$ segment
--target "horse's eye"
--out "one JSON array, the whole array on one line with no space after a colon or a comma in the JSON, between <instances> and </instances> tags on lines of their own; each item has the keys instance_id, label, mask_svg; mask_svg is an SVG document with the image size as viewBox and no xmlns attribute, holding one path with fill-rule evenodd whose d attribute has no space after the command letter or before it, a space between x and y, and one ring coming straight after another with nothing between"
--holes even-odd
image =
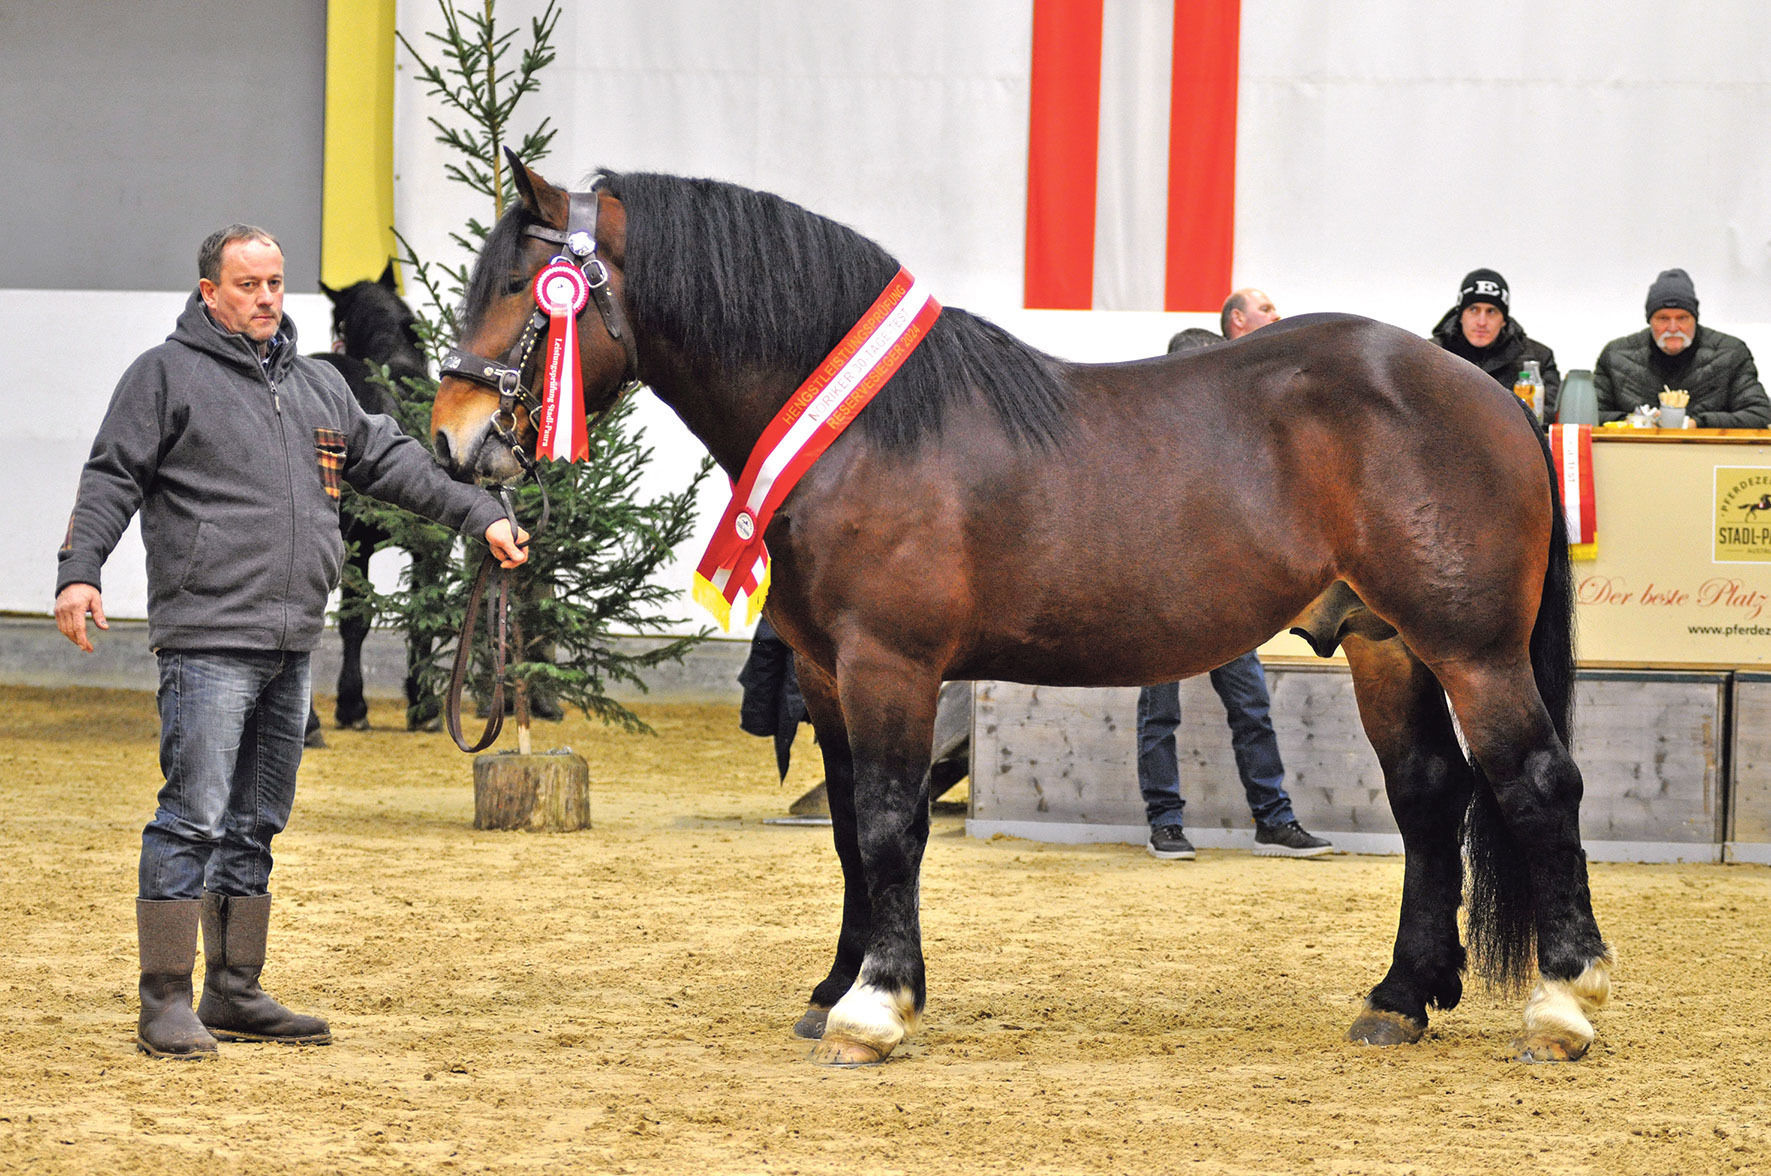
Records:
<instances>
[{"instance_id":1,"label":"horse's eye","mask_svg":"<svg viewBox=\"0 0 1771 1176\"><path fill-rule=\"evenodd\" d=\"M528 279L522 276L511 276L505 284L504 291L505 295L514 295L522 293L526 290L529 284Z\"/></svg>"}]
</instances>

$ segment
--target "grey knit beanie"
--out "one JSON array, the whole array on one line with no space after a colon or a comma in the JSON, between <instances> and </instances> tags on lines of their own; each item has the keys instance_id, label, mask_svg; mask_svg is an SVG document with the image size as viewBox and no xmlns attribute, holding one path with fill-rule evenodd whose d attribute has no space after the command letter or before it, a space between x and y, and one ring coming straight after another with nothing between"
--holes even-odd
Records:
<instances>
[{"instance_id":1,"label":"grey knit beanie","mask_svg":"<svg viewBox=\"0 0 1771 1176\"><path fill-rule=\"evenodd\" d=\"M1670 308L1686 310L1696 318L1698 314L1698 302L1693 282L1683 269L1674 268L1661 271L1649 290L1646 301L1645 317L1651 317L1657 310Z\"/></svg>"}]
</instances>

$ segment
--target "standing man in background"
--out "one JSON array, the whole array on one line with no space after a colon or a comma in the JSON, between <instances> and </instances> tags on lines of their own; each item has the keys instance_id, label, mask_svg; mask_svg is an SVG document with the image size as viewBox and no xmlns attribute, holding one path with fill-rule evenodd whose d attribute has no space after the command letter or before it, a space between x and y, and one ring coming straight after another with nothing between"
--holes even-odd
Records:
<instances>
[{"instance_id":1,"label":"standing man in background","mask_svg":"<svg viewBox=\"0 0 1771 1176\"><path fill-rule=\"evenodd\" d=\"M90 653L87 617L106 629L99 570L138 509L147 556L149 641L159 663L160 762L164 780L153 819L143 830L137 905L141 1005L135 1044L154 1057L214 1058L219 1040L329 1044L327 1022L286 1009L260 988L270 909L271 843L291 814L309 704L309 654L322 634L327 597L339 581L343 554L338 518L341 481L487 542L507 568L527 558L496 501L484 491L454 482L385 415L365 415L334 368L299 355L294 324L283 315L283 255L276 240L262 229L235 223L209 236L198 251L199 281L168 340L138 357L119 382L85 465L59 559L55 616L63 635ZM192 1011L192 976L201 923L207 972L200 1006Z\"/></svg>"},{"instance_id":2,"label":"standing man in background","mask_svg":"<svg viewBox=\"0 0 1771 1176\"><path fill-rule=\"evenodd\" d=\"M1284 770L1270 716L1270 700L1260 660L1252 650L1210 672L1209 679L1225 708L1235 761L1256 828L1254 853L1265 856L1314 857L1332 853L1332 843L1307 832L1297 820L1284 785ZM1151 831L1147 848L1152 855L1162 860L1193 860L1197 852L1183 831L1184 799L1180 793L1175 732L1182 721L1178 682L1141 688L1137 710L1138 778ZM1270 298L1259 289L1247 288L1232 292L1222 307L1220 322L1226 339L1234 340L1281 318ZM1192 329L1177 334L1169 343L1170 354L1220 342L1208 330Z\"/></svg>"}]
</instances>

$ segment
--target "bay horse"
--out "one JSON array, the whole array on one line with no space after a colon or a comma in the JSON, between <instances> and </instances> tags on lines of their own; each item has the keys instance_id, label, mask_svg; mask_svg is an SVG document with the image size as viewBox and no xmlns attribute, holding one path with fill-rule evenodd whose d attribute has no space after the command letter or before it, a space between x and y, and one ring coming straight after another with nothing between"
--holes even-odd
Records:
<instances>
[{"instance_id":1,"label":"bay horse","mask_svg":"<svg viewBox=\"0 0 1771 1176\"><path fill-rule=\"evenodd\" d=\"M1593 916L1578 822L1582 778L1567 749L1574 675L1571 583L1563 514L1544 436L1509 393L1476 368L1406 331L1350 315L1297 316L1216 348L1119 364L1076 364L1043 355L982 318L948 307L896 374L796 484L764 532L773 568L765 615L791 645L823 756L845 893L834 961L794 1030L818 1038L812 1060L839 1065L881 1062L914 1027L927 1000L919 920L919 870L929 831L927 770L941 681L988 679L1066 686L1135 686L1203 673L1290 627L1324 656L1345 649L1364 728L1378 756L1407 857L1392 962L1348 1030L1354 1041L1386 1046L1418 1041L1433 1009L1457 1005L1466 969L1522 994L1537 967L1514 1052L1520 1060L1578 1060L1594 1038L1589 1016L1608 999L1612 957ZM587 214L611 305L589 299L577 335L587 414L603 411L635 376L654 391L736 480L769 420L899 271L897 262L861 235L775 196L715 181L646 174L602 174L587 192L555 187L511 157L519 198L487 238L465 297L460 357L504 356L517 396L501 402L484 375L444 374L431 417L437 458L460 479L520 478L536 432L528 413L541 347L512 350L535 309L530 282ZM1468 952L1459 935L1459 904L1468 906Z\"/></svg>"},{"instance_id":2,"label":"bay horse","mask_svg":"<svg viewBox=\"0 0 1771 1176\"><path fill-rule=\"evenodd\" d=\"M386 366L388 383L403 389L405 380L428 379L429 369L416 329L416 315L400 296L393 264L390 260L377 280L362 280L336 291L321 283L321 289L331 301L333 350L310 356L335 367L364 411L399 417L399 407L385 382L373 378L373 364ZM340 728L366 729L368 725L362 668L362 648L370 627L360 603L359 580L347 574L341 581L339 629L343 649L336 694L335 723ZM339 515L348 564L366 581L371 556L391 539L387 532L356 510L348 497ZM423 698L411 669L414 651L408 650L407 690L409 726L424 725L423 705L428 701L434 717L436 701ZM311 746L319 736L320 720L311 706L306 735Z\"/></svg>"}]
</instances>

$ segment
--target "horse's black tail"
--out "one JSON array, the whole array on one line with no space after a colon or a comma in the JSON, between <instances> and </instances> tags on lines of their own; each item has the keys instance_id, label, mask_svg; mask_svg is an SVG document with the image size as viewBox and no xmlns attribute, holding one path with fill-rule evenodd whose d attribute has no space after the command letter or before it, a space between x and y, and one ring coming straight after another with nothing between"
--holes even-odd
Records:
<instances>
[{"instance_id":1,"label":"horse's black tail","mask_svg":"<svg viewBox=\"0 0 1771 1176\"><path fill-rule=\"evenodd\" d=\"M1463 826L1468 868L1465 899L1468 921L1468 953L1475 972L1501 989L1522 989L1535 966L1534 904L1526 859L1500 811L1490 782L1476 765L1476 784ZM1562 744L1568 745L1573 712L1575 674L1573 577L1568 553L1565 514L1553 460L1545 439L1542 450L1549 472L1552 519L1548 558L1539 608L1530 641L1530 654L1538 692Z\"/></svg>"}]
</instances>

